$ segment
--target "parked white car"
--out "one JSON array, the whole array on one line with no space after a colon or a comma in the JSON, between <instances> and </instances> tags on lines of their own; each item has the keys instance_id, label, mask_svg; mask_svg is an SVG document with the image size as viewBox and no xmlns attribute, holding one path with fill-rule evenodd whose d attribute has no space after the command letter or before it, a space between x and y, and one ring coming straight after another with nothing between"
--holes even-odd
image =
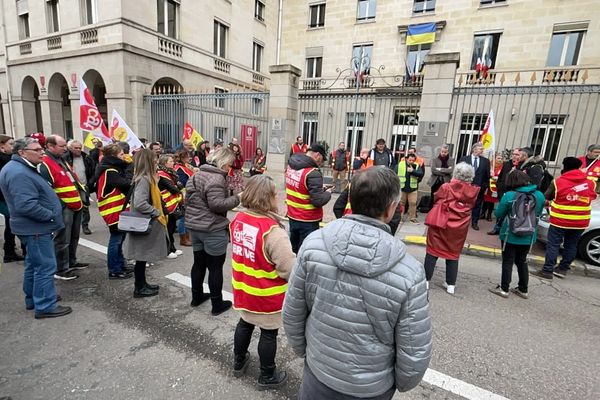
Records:
<instances>
[{"instance_id":1,"label":"parked white car","mask_svg":"<svg viewBox=\"0 0 600 400\"><path fill-rule=\"evenodd\" d=\"M596 199L592 204L592 209L590 225L585 231L578 243L578 256L588 263L595 265L600 266L600 199ZM549 216L545 210L540 219L538 226L538 240L543 243L547 243L548 230L550 225L548 221L549 220Z\"/></svg>"}]
</instances>

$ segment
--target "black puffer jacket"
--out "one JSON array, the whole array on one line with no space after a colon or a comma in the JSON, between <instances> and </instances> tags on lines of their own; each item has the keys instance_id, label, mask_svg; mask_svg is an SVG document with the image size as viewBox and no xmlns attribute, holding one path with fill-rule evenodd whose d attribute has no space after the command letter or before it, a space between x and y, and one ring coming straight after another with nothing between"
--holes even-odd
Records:
<instances>
[{"instance_id":1,"label":"black puffer jacket","mask_svg":"<svg viewBox=\"0 0 600 400\"><path fill-rule=\"evenodd\" d=\"M126 171L129 164L123 160L112 156L105 156L101 161L96 170L96 173L93 180L98 183L99 178L105 171L109 170L107 173L105 183L103 188L98 187L97 191L102 190L102 193L96 193L99 195L106 195L116 188L125 195L129 193L131 186L131 177L127 176ZM117 231L117 224L109 226L109 230L113 233Z\"/></svg>"},{"instance_id":2,"label":"black puffer jacket","mask_svg":"<svg viewBox=\"0 0 600 400\"><path fill-rule=\"evenodd\" d=\"M295 170L300 170L306 168L316 168L306 176L306 182L309 192L311 204L316 207L322 207L330 201L331 197L331 193L323 189L323 176L316 162L310 157L303 153L296 153L289 158L288 163L289 167Z\"/></svg>"}]
</instances>

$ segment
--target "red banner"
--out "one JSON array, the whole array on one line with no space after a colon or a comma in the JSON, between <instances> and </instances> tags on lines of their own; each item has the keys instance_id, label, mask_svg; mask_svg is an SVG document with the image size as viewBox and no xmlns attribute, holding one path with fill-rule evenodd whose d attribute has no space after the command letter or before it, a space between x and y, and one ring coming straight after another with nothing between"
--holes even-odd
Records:
<instances>
[{"instance_id":1,"label":"red banner","mask_svg":"<svg viewBox=\"0 0 600 400\"><path fill-rule=\"evenodd\" d=\"M248 125L241 125L241 139L240 141L242 153L245 160L252 160L254 156L256 150L257 136L258 130L256 126Z\"/></svg>"}]
</instances>

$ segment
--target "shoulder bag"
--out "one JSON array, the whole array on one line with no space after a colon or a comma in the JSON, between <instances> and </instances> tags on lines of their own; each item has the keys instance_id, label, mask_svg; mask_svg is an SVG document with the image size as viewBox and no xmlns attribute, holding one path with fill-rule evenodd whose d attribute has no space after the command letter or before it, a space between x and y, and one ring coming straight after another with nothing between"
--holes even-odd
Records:
<instances>
[{"instance_id":1,"label":"shoulder bag","mask_svg":"<svg viewBox=\"0 0 600 400\"><path fill-rule=\"evenodd\" d=\"M132 196L135 187L133 184L125 200L122 211L119 216L118 225L118 229L123 232L134 235L148 235L151 231L152 226L151 222L153 217L135 211L125 210Z\"/></svg>"}]
</instances>

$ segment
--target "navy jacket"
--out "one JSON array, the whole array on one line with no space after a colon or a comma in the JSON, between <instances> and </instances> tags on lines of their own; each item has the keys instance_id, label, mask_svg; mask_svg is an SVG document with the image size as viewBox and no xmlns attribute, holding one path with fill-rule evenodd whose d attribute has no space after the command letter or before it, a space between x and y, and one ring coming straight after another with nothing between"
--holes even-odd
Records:
<instances>
[{"instance_id":1,"label":"navy jacket","mask_svg":"<svg viewBox=\"0 0 600 400\"><path fill-rule=\"evenodd\" d=\"M62 216L62 206L60 201L49 183L38 173L37 169L29 165L19 156L15 154L7 165L0 171L0 189L6 194L5 199L9 208L11 228L14 234L25 236L41 234L50 234L64 227Z\"/></svg>"}]
</instances>

